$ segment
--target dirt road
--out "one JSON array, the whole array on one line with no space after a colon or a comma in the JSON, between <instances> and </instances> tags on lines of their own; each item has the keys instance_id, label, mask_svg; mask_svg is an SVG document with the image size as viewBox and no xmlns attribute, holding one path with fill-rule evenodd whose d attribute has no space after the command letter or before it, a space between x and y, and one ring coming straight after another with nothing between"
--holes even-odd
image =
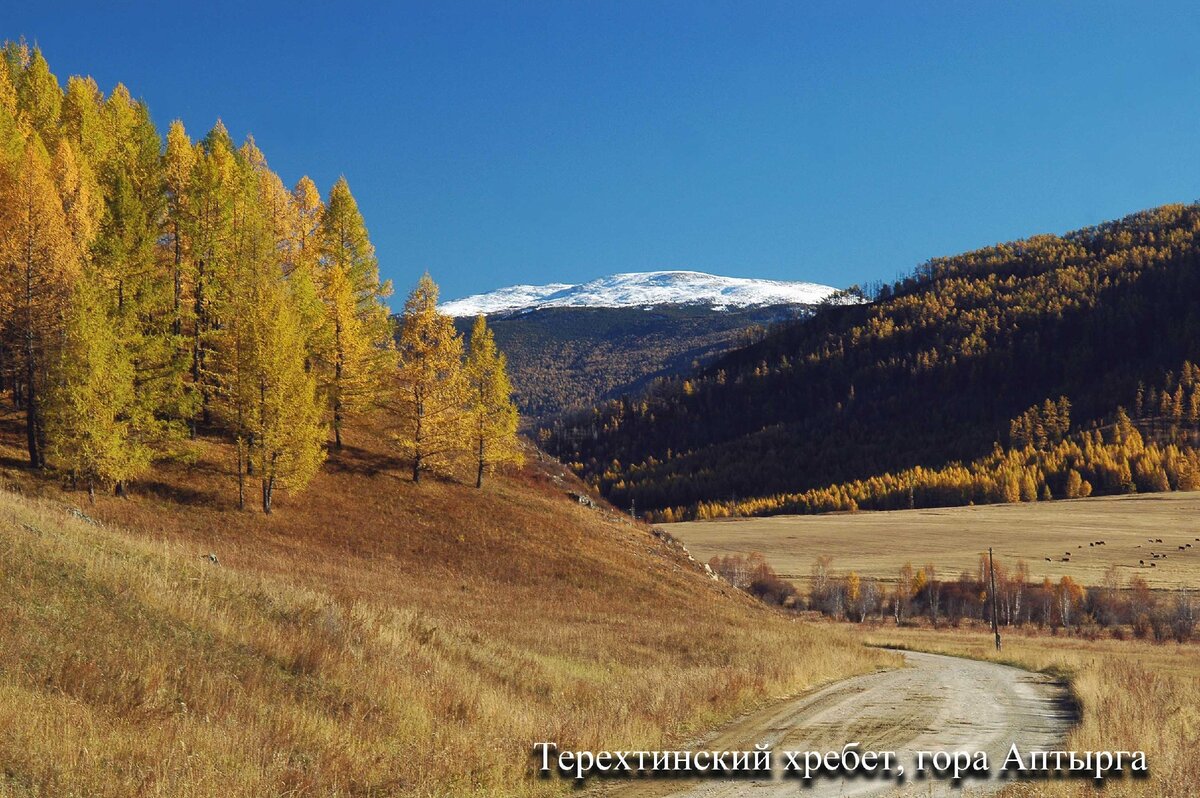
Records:
<instances>
[{"instance_id":1,"label":"dirt road","mask_svg":"<svg viewBox=\"0 0 1200 798\"><path fill-rule=\"evenodd\" d=\"M1002 665L922 653L905 653L907 667L845 680L740 719L694 746L694 750L752 750L756 743L768 743L777 751L839 750L846 742L859 741L862 750L895 751L908 776L903 784L883 779L816 777L809 786L795 778L754 781L710 779L684 782L661 779L619 780L597 785L592 794L628 798L672 795L693 798L771 798L775 796L982 795L999 789L1004 782L967 780L957 789L946 780L913 778L915 751L987 751L994 772L998 770L1013 741L1023 750L1060 748L1073 717L1064 687L1045 676Z\"/></svg>"}]
</instances>

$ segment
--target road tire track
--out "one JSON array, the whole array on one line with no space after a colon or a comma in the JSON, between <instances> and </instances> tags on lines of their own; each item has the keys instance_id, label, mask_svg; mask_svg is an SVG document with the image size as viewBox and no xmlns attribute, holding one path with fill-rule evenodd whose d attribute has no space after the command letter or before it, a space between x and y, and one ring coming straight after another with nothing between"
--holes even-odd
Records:
<instances>
[{"instance_id":1,"label":"road tire track","mask_svg":"<svg viewBox=\"0 0 1200 798\"><path fill-rule=\"evenodd\" d=\"M903 652L907 667L846 679L746 716L693 745L693 750L751 750L761 742L776 750L839 750L848 742L860 742L860 750L895 751L907 774L904 783L874 778L817 777L808 785L795 778L781 779L778 771L772 779L734 780L609 779L595 785L591 795L619 798L683 797L690 798L774 798L778 796L897 796L988 795L1011 782L967 779L958 787L942 779L914 779L915 751L986 751L993 773L998 771L1014 742L1024 752L1035 749L1060 750L1077 713L1066 687L1052 677L994 663L916 652ZM775 755L777 770L784 757Z\"/></svg>"}]
</instances>

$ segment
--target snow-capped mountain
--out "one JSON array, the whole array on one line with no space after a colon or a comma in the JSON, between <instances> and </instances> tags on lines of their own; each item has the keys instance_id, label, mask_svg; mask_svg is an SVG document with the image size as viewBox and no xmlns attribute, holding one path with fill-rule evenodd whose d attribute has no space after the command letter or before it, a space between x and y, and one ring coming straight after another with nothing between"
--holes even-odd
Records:
<instances>
[{"instance_id":1,"label":"snow-capped mountain","mask_svg":"<svg viewBox=\"0 0 1200 798\"><path fill-rule=\"evenodd\" d=\"M728 277L693 271L654 271L618 274L575 285L556 283L541 286L517 285L446 302L440 308L442 312L457 317L503 313L553 307L585 307L612 308L663 305L707 305L716 309L779 305L815 305L831 297L838 289L815 283Z\"/></svg>"}]
</instances>

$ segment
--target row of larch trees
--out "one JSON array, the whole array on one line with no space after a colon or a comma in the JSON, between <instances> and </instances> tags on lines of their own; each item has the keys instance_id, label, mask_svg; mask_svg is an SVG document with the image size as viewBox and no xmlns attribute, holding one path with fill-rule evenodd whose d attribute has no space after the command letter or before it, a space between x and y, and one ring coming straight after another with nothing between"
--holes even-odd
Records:
<instances>
[{"instance_id":1,"label":"row of larch trees","mask_svg":"<svg viewBox=\"0 0 1200 798\"><path fill-rule=\"evenodd\" d=\"M518 418L507 373L505 356L497 348L483 315L476 318L464 360L464 345L451 318L437 311L438 287L426 273L405 302L399 335L399 368L393 408L398 424L395 435L405 456L411 460L413 481L419 481L423 471L453 472L465 458L473 468L476 486L481 487L485 473L504 463L519 463L522 458L517 439Z\"/></svg>"},{"instance_id":2,"label":"row of larch trees","mask_svg":"<svg viewBox=\"0 0 1200 798\"><path fill-rule=\"evenodd\" d=\"M188 440L204 428L228 436L235 444L239 505L246 503L247 477L259 480L263 510L270 513L275 487L299 489L309 482L324 460L328 440L340 450L347 424L368 413L394 411L397 442L414 459L414 477L472 454L478 485L485 470L516 457L516 415L502 360L482 320L466 363L451 321L436 311L436 286L424 277L407 305L399 349L373 246L349 185L339 178L325 200L307 176L289 191L251 139L238 146L220 122L197 143L176 120L162 141L145 106L120 85L106 98L90 78L71 77L64 91L38 50L8 42L0 69L0 386L23 413L30 466L53 467L92 492L99 484L119 491L163 458L188 456Z\"/></svg>"}]
</instances>

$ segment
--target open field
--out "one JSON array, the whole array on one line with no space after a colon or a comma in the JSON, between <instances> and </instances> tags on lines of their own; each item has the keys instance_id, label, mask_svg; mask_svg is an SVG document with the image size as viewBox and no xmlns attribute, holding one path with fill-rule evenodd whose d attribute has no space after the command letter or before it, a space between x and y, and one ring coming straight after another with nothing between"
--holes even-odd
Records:
<instances>
[{"instance_id":1,"label":"open field","mask_svg":"<svg viewBox=\"0 0 1200 798\"><path fill-rule=\"evenodd\" d=\"M803 590L811 567L818 556L833 556L833 568L893 582L899 568L909 561L917 568L931 562L945 578L976 569L980 553L994 546L996 556L1005 562L1027 561L1033 582L1066 575L1083 584L1099 584L1107 567L1117 565L1124 583L1137 574L1155 588L1200 587L1200 492L1151 494L1033 503L828 515L739 518L662 525L683 542L698 560L707 561L714 555L761 552L782 576L795 580ZM1168 555L1154 561L1151 552ZM1104 539L1104 546L1088 545Z\"/></svg>"},{"instance_id":2,"label":"open field","mask_svg":"<svg viewBox=\"0 0 1200 798\"><path fill-rule=\"evenodd\" d=\"M20 440L0 426L0 779L0 796L173 796L525 796L564 793L570 784L532 778L531 746L541 739L576 748L653 746L685 738L765 701L897 662L896 655L861 648L848 630L797 623L706 575L679 550L607 510L582 507L564 494L579 487L556 463L536 463L477 489L454 481L429 479L416 486L370 430L351 430L346 450L332 458L305 494L280 497L274 516L237 511L229 445L212 439L199 440L194 464L165 465L124 499L71 492L19 469ZM72 504L100 523L71 516Z\"/></svg>"},{"instance_id":3,"label":"open field","mask_svg":"<svg viewBox=\"0 0 1200 798\"><path fill-rule=\"evenodd\" d=\"M1145 750L1150 770L1148 779L1111 778L1097 791L1087 779L1068 779L1017 785L1006 789L1005 795L1039 798L1043 796L1157 796L1176 798L1200 793L1200 760L1194 755L1200 743L1200 645L1159 644L1112 640L1091 641L1076 637L1052 636L1042 633L1004 630L1004 651L996 653L988 630L900 628L885 626L859 627L861 637L868 643L991 660L1067 677L1080 707L1081 722L1067 735L1069 750Z\"/></svg>"}]
</instances>

